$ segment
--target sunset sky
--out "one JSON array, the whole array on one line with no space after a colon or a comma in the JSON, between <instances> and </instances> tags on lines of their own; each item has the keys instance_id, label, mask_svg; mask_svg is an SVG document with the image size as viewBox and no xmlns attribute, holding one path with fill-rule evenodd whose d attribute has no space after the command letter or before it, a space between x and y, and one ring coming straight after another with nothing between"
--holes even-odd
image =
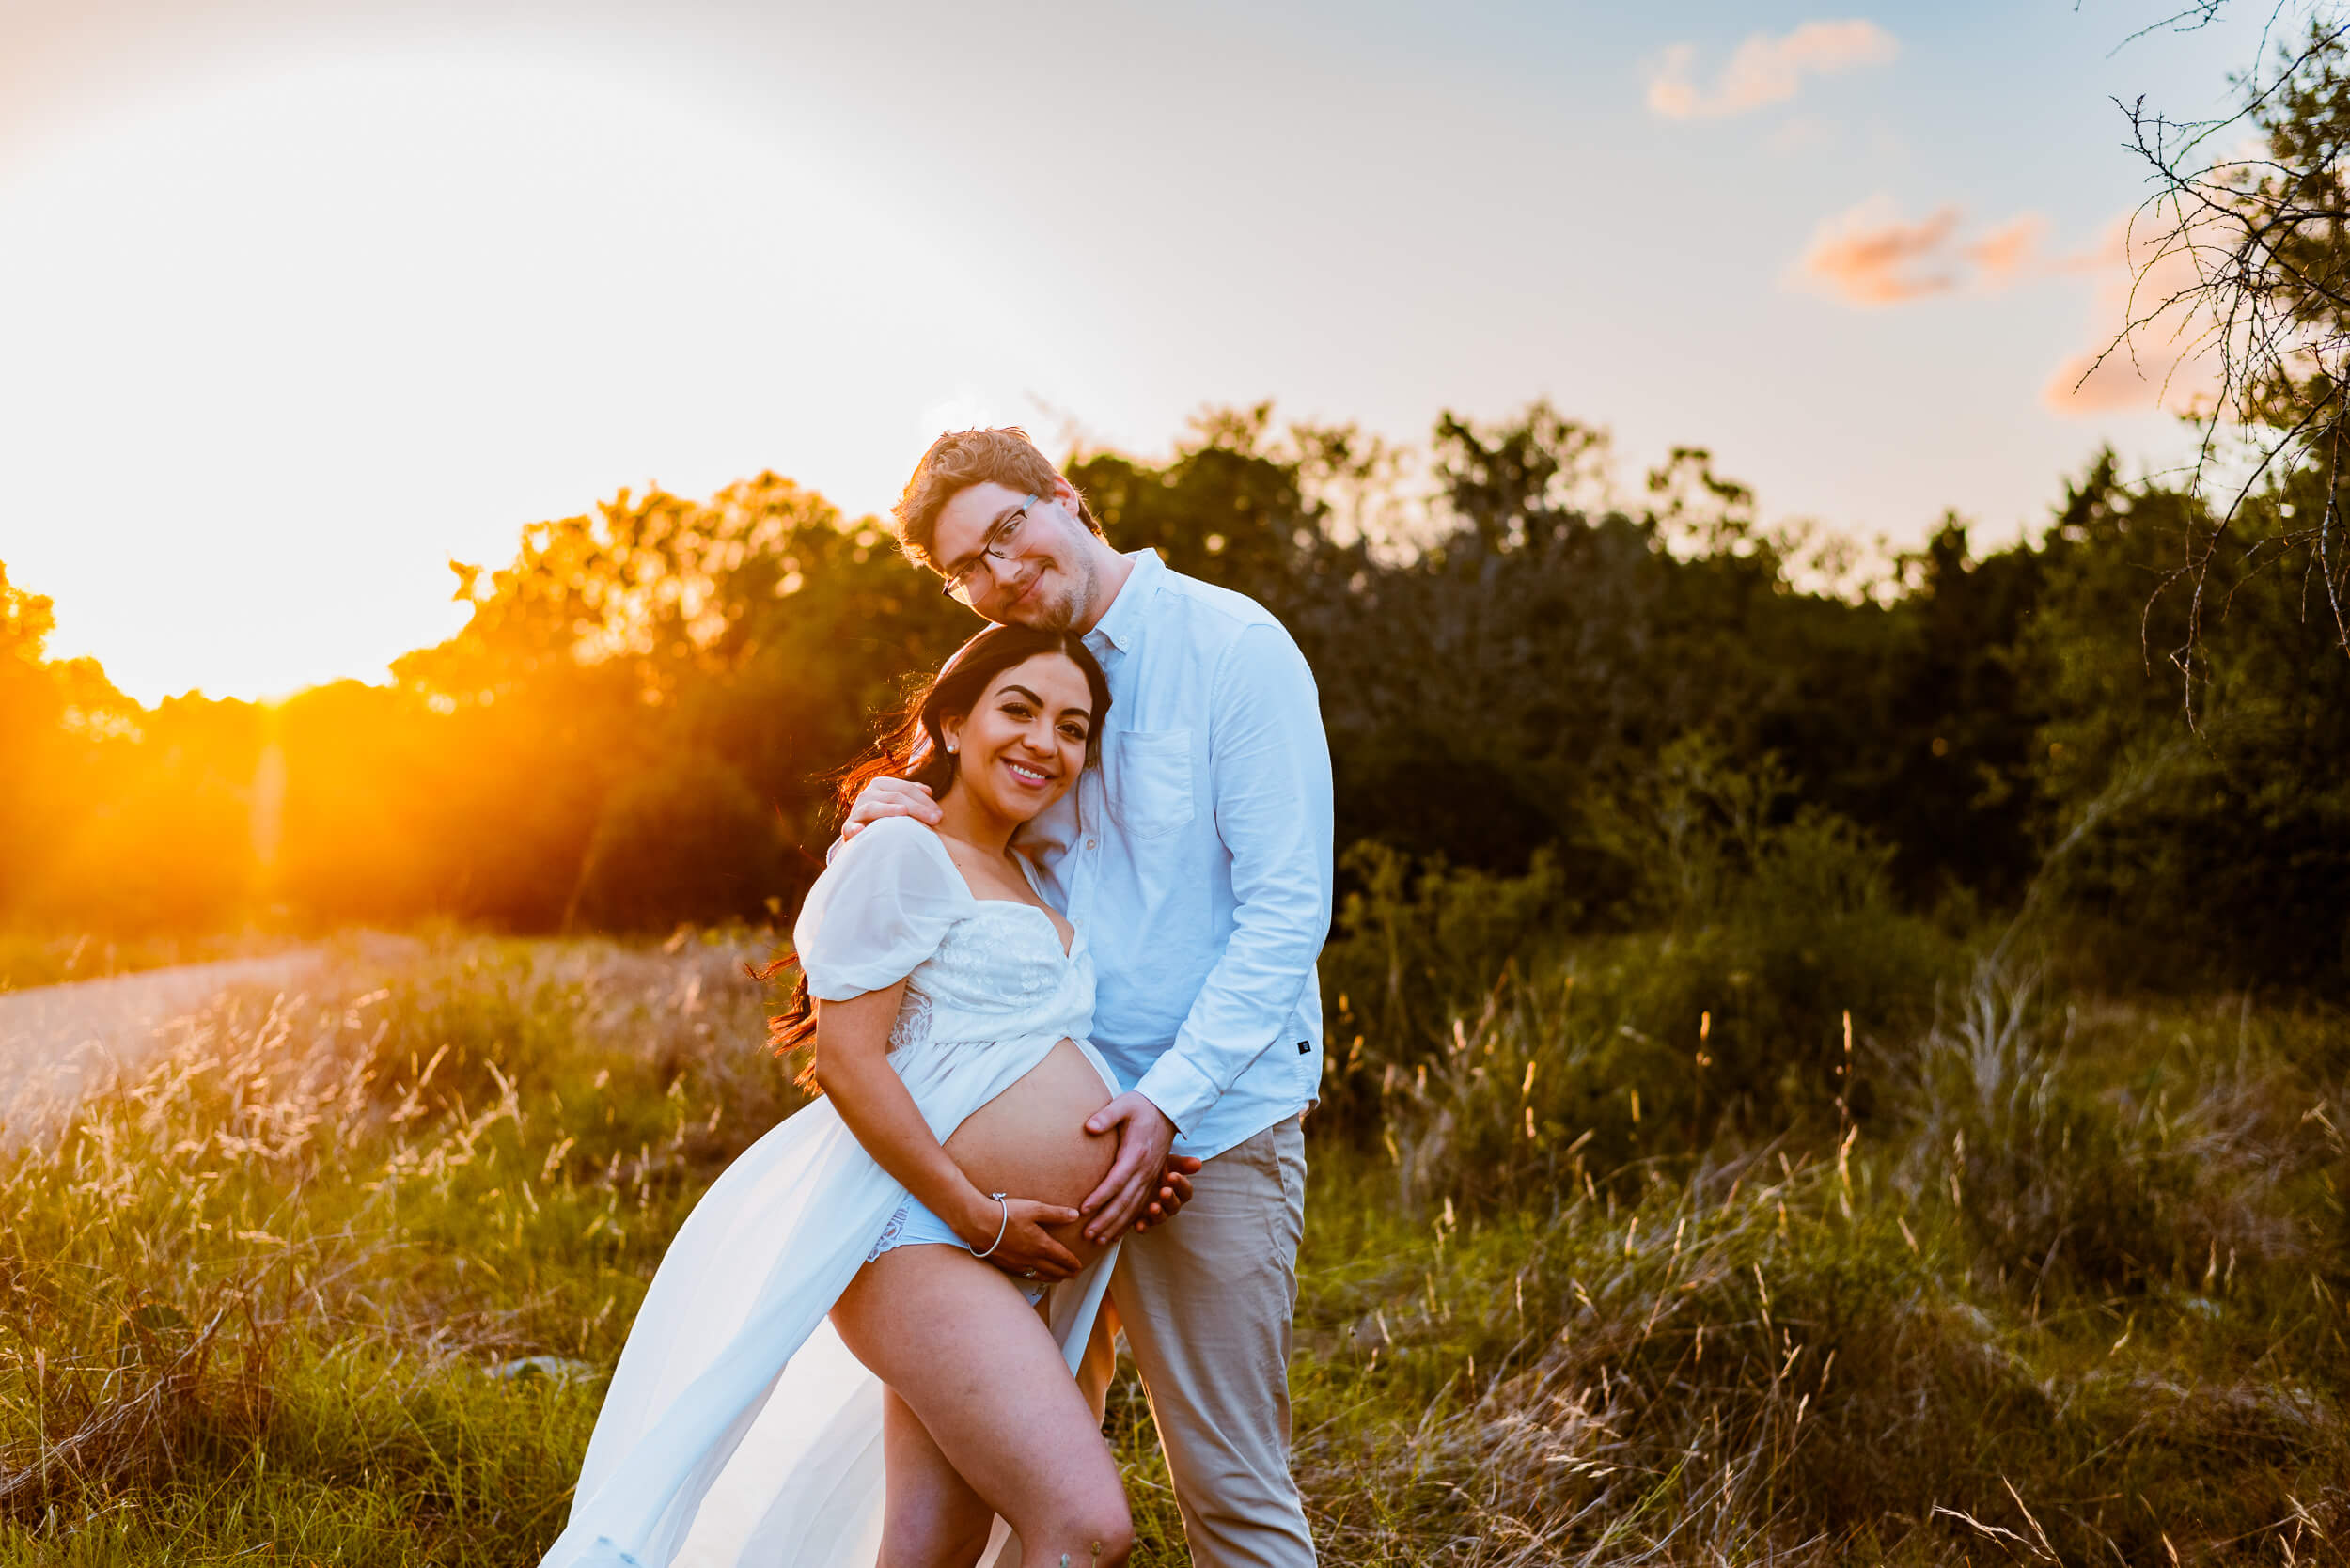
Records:
<instances>
[{"instance_id":1,"label":"sunset sky","mask_svg":"<svg viewBox=\"0 0 2350 1568\"><path fill-rule=\"evenodd\" d=\"M856 511L881 509L942 426L1020 420L1042 436L1161 454L1200 404L1276 399L1280 412L1419 441L1440 409L1498 418L1538 396L1615 431L1628 481L1675 442L1709 445L1767 513L1911 542L1954 506L1995 545L2043 520L2061 483L2107 439L2142 468L2176 461L2178 431L2126 372L2073 384L2118 319L2119 223L2144 193L2115 96L2201 116L2256 55L2260 7L2198 33L2123 39L2176 7L2063 0L1817 10L1797 6L1400 3L1107 5L497 4L497 0L0 0L0 556L16 584L56 599L55 653L94 653L131 694L272 695L344 675L381 679L387 659L455 629L448 558L503 563L522 525L652 481L689 495L774 467Z\"/></svg>"}]
</instances>

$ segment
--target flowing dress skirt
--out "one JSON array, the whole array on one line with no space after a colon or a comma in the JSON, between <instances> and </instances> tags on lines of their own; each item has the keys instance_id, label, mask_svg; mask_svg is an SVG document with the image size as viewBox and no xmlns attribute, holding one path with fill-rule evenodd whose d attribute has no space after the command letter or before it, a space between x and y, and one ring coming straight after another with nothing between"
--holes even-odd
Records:
<instances>
[{"instance_id":1,"label":"flowing dress skirt","mask_svg":"<svg viewBox=\"0 0 2350 1568\"><path fill-rule=\"evenodd\" d=\"M856 1141L828 1100L818 1100L771 1130L728 1168L694 1209L661 1262L620 1356L585 1458L568 1526L543 1559L545 1568L869 1568L877 1559L883 1514L882 1384L848 1353L825 1319L908 1194ZM889 1057L932 1131L943 1142L969 1116L1037 1066L1061 1036L1008 1041L912 1043ZM1056 1285L1044 1302L1049 1327L1074 1374L1118 1253L1116 1243L1078 1276ZM1117 1081L1091 1044L1075 1041L1114 1095ZM995 1561L1009 1533L999 1518L986 1560Z\"/></svg>"}]
</instances>

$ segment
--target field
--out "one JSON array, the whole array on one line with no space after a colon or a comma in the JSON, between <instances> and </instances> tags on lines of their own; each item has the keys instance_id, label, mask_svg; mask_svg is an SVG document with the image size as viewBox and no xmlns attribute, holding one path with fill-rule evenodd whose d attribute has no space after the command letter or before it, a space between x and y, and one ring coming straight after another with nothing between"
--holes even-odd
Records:
<instances>
[{"instance_id":1,"label":"field","mask_svg":"<svg viewBox=\"0 0 2350 1568\"><path fill-rule=\"evenodd\" d=\"M1880 923L1790 971L1773 945L1825 940L1803 931L1525 943L1500 928L1527 884L1382 880L1375 869L1324 964L1338 1014L1325 1102L1309 1122L1312 1168L1296 1363L1297 1465L1329 1563L2326 1562L2350 1544L2342 1076L2350 1058L2340 1015L2237 995L2129 998L2047 973L2031 982L1995 950ZM13 1151L0 1168L0 1562L527 1564L557 1529L607 1370L666 1239L724 1162L798 1103L785 1068L757 1048L768 996L742 971L757 944L714 933L645 947L447 937L389 967L348 959L316 996L233 996L181 1024L166 1056L92 1101L56 1141ZM1137 1513L1141 1563L1187 1560L1138 1388L1115 1392L1112 1429ZM1870 1010L1821 1006L1805 987L1872 993Z\"/></svg>"},{"instance_id":2,"label":"field","mask_svg":"<svg viewBox=\"0 0 2350 1568\"><path fill-rule=\"evenodd\" d=\"M2042 46L1966 10L1747 31L1705 16L1577 30L1559 6L1412 50L1411 7L1223 47L1199 17L1059 29L1044 135L1098 77L1111 96L1052 168L1090 222L1042 227L976 194L1030 159L891 188L923 106L925 60L964 77L1004 28L887 58L890 90L858 93L863 30L760 6L531 8L572 41L523 53L351 32L352 75L227 118L245 151L177 178L208 117L335 62L342 25L305 15L300 50L254 52L280 7L237 6L238 49L191 50L179 16L139 48L196 86L153 100L102 70L110 108L36 149L167 177L155 199L96 201L86 178L0 181L174 231L6 298L105 306L12 379L58 438L29 445L0 559L0 1565L532 1565L559 1529L606 1381L664 1250L715 1176L806 1100L763 1041L780 992L754 979L829 857L855 769L916 770L901 707L993 617L1112 630L1114 704L1086 731L1128 828L1123 730L1158 726L1113 600L1163 591L1122 550L1261 607L1304 659L1319 720L1260 628L1219 654L1198 726L1199 823L1277 787L1315 818L1325 759L1336 865L1294 1358L1295 1466L1324 1563L1379 1568L2350 1565L2350 10L2198 0L2124 29L2078 4ZM711 141L720 179L636 178L650 142L550 183L548 71L610 54L577 100L610 124L727 30L751 24L657 122ZM482 136L393 135L312 177L380 71L429 71L431 116L479 87ZM1144 1391L1124 1381L1108 1416L1148 1566L1188 1561ZM1136 423L1232 332L1267 398L1203 404L1158 445ZM1624 223L1531 178L1590 158L1558 133L1620 109ZM2128 177L2111 188L2014 115L2095 92ZM1173 61L1215 120L1086 173ZM1969 46L2043 73L1956 135L1941 72ZM885 457L889 441L1001 408L1060 428L1050 453L1008 428ZM1467 244L1387 245L1399 206L1434 195L1444 222L1498 210ZM113 55L61 21L32 38L45 87ZM1618 353L1577 323L1646 290L1669 307ZM916 315L792 285L839 259ZM1841 213L1821 205L1852 155L1902 177ZM1035 378L926 372L1017 337ZM1146 329L1038 348L1067 304ZM232 310L186 259L287 280ZM607 487L673 448L710 488ZM423 301L453 258L494 332ZM335 236L327 196L422 201ZM1752 211L1736 244L1684 243L1684 213ZM421 291L350 283L414 240ZM1775 400L1737 369L1739 326L1769 334ZM175 151L142 162L102 121L124 105ZM322 444L253 413L264 392L333 427ZM571 309L584 269L618 258L626 287ZM1354 208L1384 236L1323 278ZM470 218L437 159L501 186ZM894 123L870 148L839 117L870 98ZM101 227L37 224L36 263ZM835 186L883 225L817 221ZM401 365L424 367L435 396L383 398ZM1286 38L1312 67L1253 89ZM593 243L650 209L661 243ZM2116 331L2053 341L2015 311ZM1621 446L1604 416L1613 375L1634 400ZM1246 700L1252 661L1289 697Z\"/></svg>"},{"instance_id":3,"label":"field","mask_svg":"<svg viewBox=\"0 0 2350 1568\"><path fill-rule=\"evenodd\" d=\"M85 980L176 965L261 956L283 951L294 946L290 941L259 933L193 938L156 934L136 938L104 938L84 933L65 937L0 929L0 992Z\"/></svg>"}]
</instances>

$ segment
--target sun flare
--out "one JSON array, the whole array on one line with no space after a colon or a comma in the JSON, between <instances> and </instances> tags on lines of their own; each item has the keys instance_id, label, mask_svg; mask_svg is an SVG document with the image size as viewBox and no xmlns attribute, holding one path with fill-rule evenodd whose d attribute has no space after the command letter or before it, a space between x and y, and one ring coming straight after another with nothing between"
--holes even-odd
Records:
<instances>
[{"instance_id":1,"label":"sun flare","mask_svg":"<svg viewBox=\"0 0 2350 1568\"><path fill-rule=\"evenodd\" d=\"M0 183L1 420L11 432L11 493L0 559L58 602L58 651L99 653L121 687L144 700L192 687L249 698L369 671L462 624L446 560L504 561L522 525L653 482L695 495L769 466L791 468L859 510L885 503L920 433L912 411L944 399L973 408L1005 403L972 379L977 363L1033 368L993 309L922 247L905 243L854 167L768 125L640 82L515 60L423 56L298 62L164 99L59 140Z\"/></svg>"}]
</instances>

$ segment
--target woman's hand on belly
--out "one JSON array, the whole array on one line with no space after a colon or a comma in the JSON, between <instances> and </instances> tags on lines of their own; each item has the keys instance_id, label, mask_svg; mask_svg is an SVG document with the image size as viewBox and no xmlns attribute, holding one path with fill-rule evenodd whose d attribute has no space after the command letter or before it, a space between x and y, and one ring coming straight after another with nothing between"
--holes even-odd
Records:
<instances>
[{"instance_id":1,"label":"woman's hand on belly","mask_svg":"<svg viewBox=\"0 0 2350 1568\"><path fill-rule=\"evenodd\" d=\"M1026 1074L966 1119L944 1145L948 1153L982 1192L999 1191L1072 1213L1108 1171L1118 1150L1115 1135L1088 1135L1084 1122L1112 1097L1098 1073L1073 1043L1064 1040ZM1083 1241L1082 1225L1073 1217L1068 1223L1045 1226L1046 1231L1087 1263L1104 1249Z\"/></svg>"},{"instance_id":2,"label":"woman's hand on belly","mask_svg":"<svg viewBox=\"0 0 2350 1568\"><path fill-rule=\"evenodd\" d=\"M1055 1280L1072 1278L1092 1260L1093 1251L1080 1253L1070 1246L1065 1236L1079 1230L1077 1211L1063 1205L1047 1204L1008 1194L1000 1207L1000 1227L991 1247L970 1242L974 1253L986 1252L984 1261L1023 1278Z\"/></svg>"}]
</instances>

